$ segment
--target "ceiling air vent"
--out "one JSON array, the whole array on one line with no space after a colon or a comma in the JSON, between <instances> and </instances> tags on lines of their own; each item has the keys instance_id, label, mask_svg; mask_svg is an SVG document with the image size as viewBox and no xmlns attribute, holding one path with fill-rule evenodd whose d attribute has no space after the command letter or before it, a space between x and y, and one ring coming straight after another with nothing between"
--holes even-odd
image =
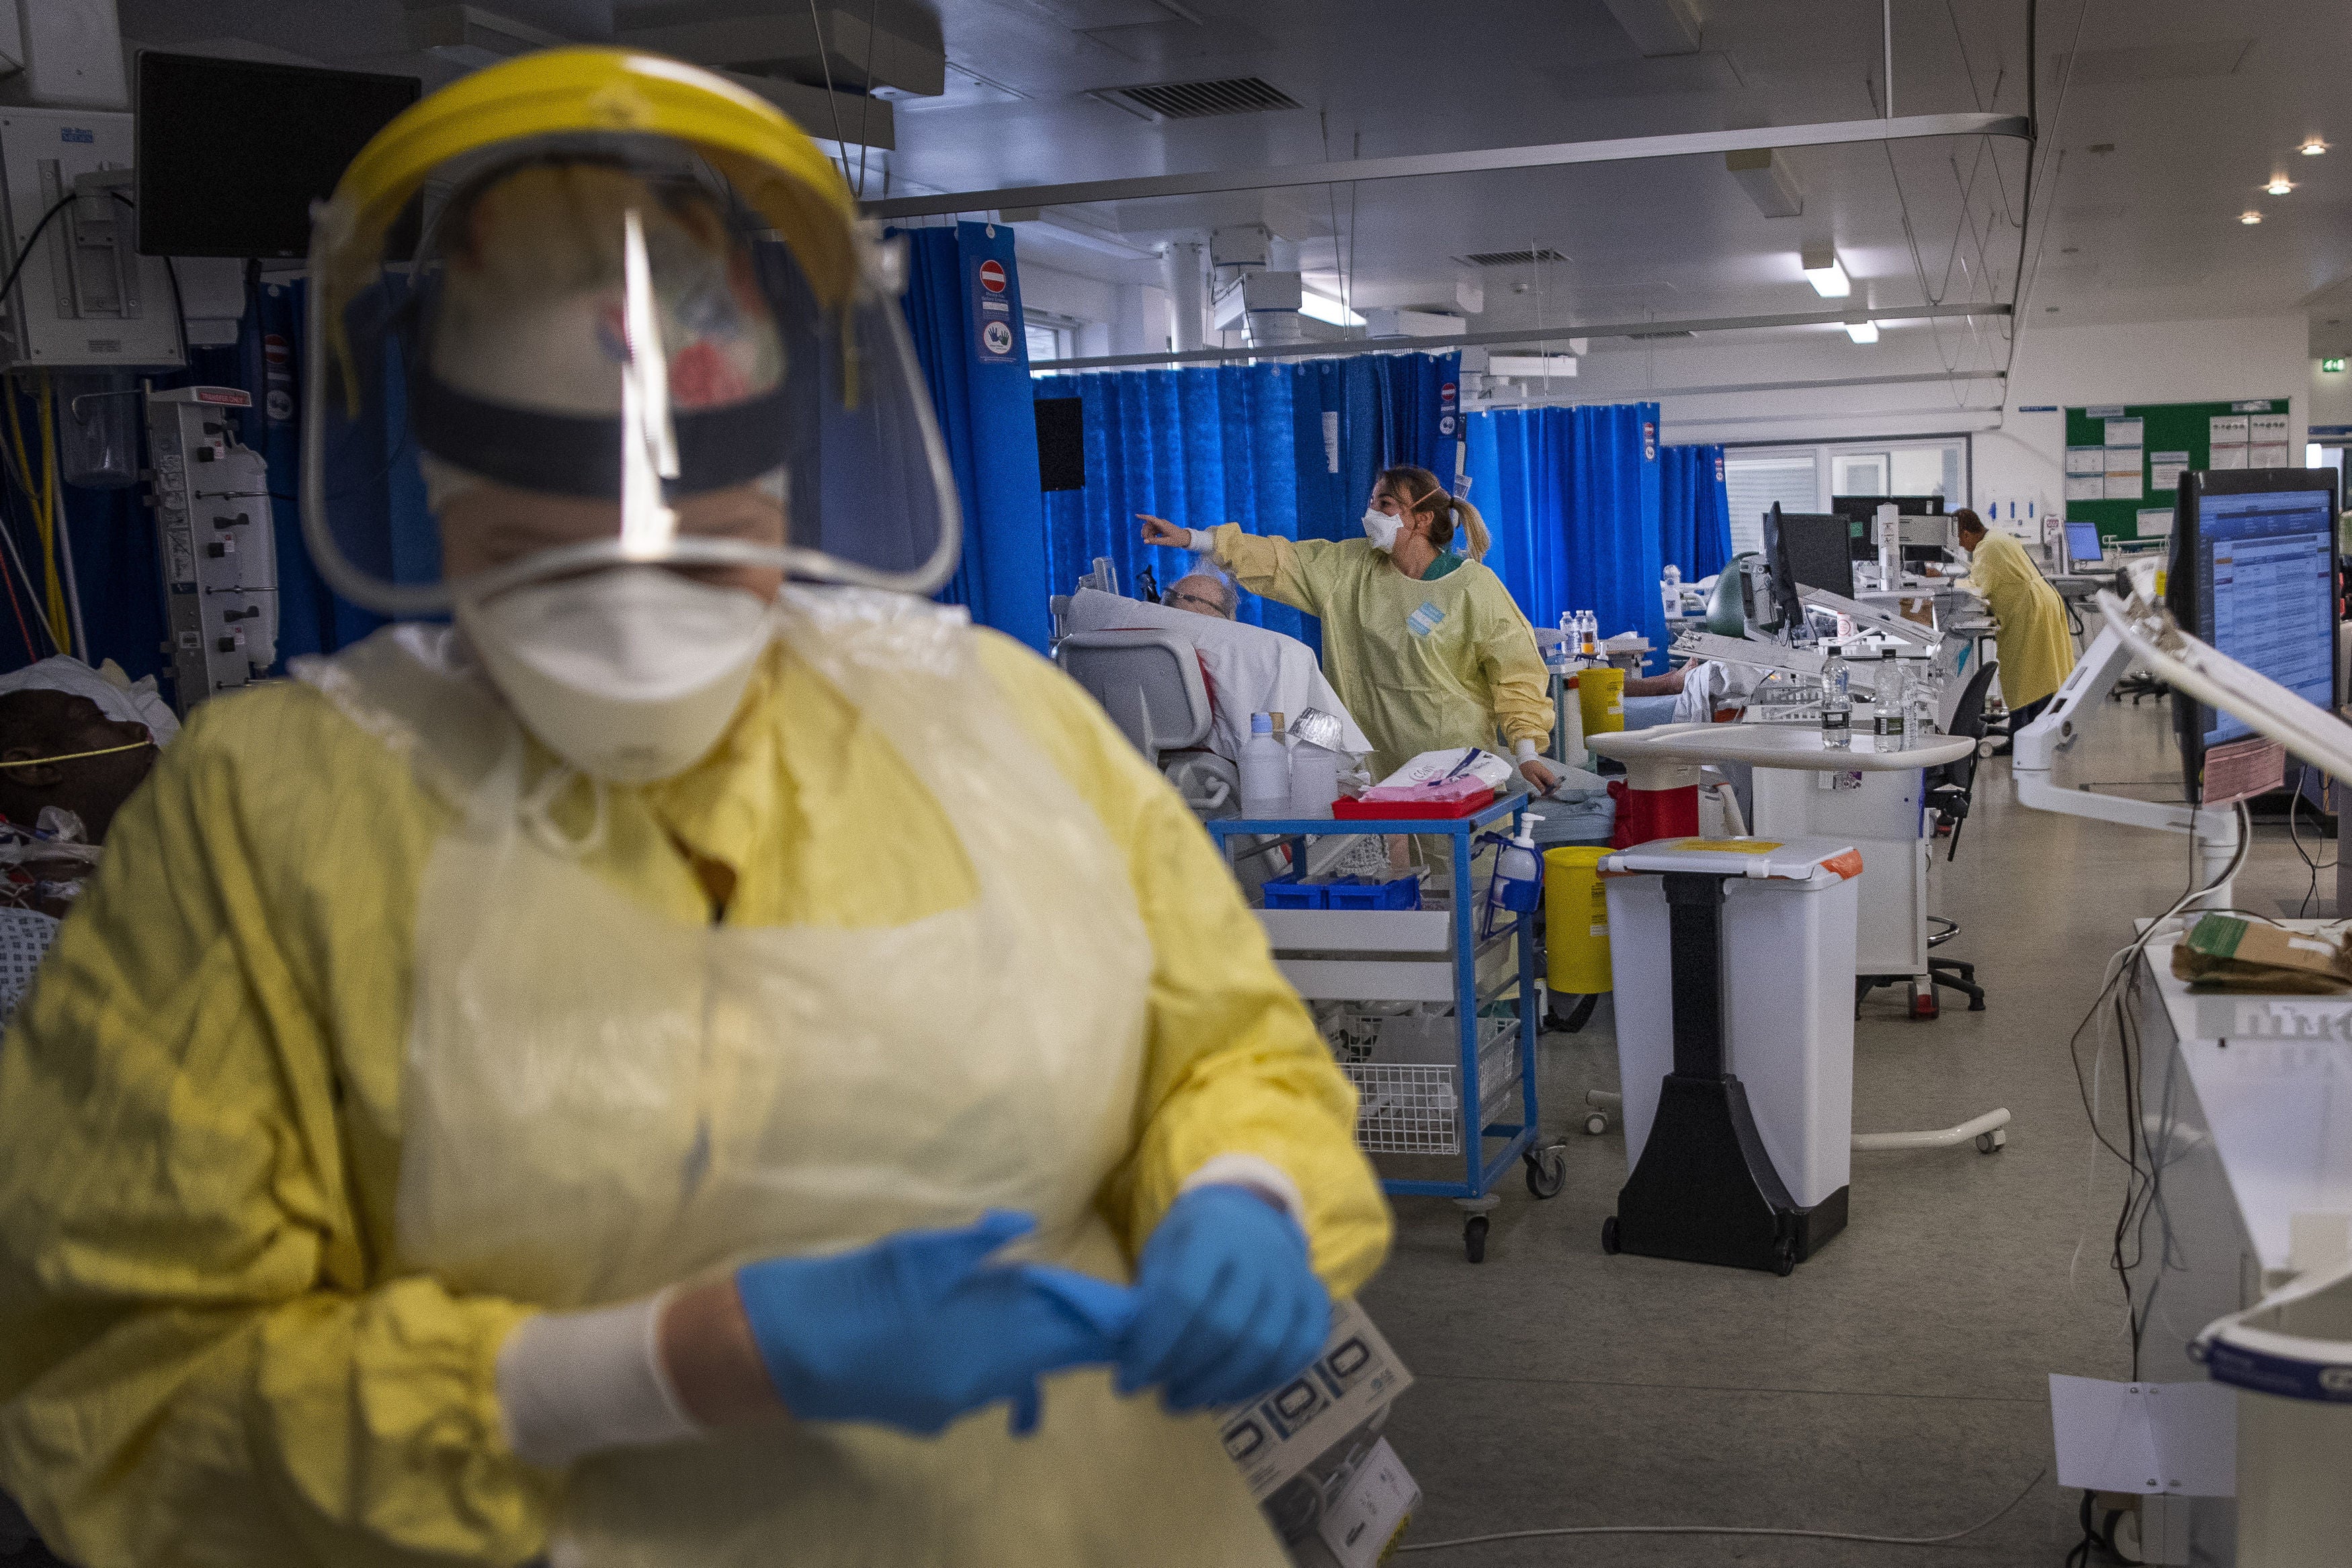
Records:
<instances>
[{"instance_id":1,"label":"ceiling air vent","mask_svg":"<svg viewBox=\"0 0 2352 1568\"><path fill-rule=\"evenodd\" d=\"M1474 254L1457 258L1466 264L1485 267L1528 265L1538 263L1564 263L1570 258L1554 249L1546 247L1539 249L1526 249Z\"/></svg>"},{"instance_id":2,"label":"ceiling air vent","mask_svg":"<svg viewBox=\"0 0 2352 1568\"><path fill-rule=\"evenodd\" d=\"M1183 120L1300 109L1302 105L1264 79L1253 77L1102 89L1097 95L1120 107L1161 120Z\"/></svg>"},{"instance_id":3,"label":"ceiling air vent","mask_svg":"<svg viewBox=\"0 0 2352 1568\"><path fill-rule=\"evenodd\" d=\"M1625 334L1628 339L1634 340L1654 340L1693 338L1695 334L1691 330L1678 329L1643 332L1635 332Z\"/></svg>"}]
</instances>

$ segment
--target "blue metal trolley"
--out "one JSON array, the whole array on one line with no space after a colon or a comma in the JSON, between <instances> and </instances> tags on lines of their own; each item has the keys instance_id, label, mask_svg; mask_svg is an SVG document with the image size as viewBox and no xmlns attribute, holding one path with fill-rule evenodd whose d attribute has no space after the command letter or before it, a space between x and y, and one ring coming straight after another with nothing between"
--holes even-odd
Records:
<instances>
[{"instance_id":1,"label":"blue metal trolley","mask_svg":"<svg viewBox=\"0 0 2352 1568\"><path fill-rule=\"evenodd\" d=\"M1559 1143L1540 1143L1534 1036L1538 1028L1532 913L1516 915L1480 938L1478 927L1486 893L1472 882L1473 844L1481 832L1507 819L1515 823L1530 797L1517 793L1455 819L1223 819L1204 823L1230 867L1236 837L1288 841L1294 865L1304 866L1307 839L1340 834L1396 834L1450 840L1453 880L1448 909L1390 910L1259 909L1285 977L1310 1001L1452 1003L1455 1057L1446 1062L1341 1062L1360 1094L1358 1139L1370 1155L1460 1155L1464 1171L1460 1181L1383 1177L1388 1194L1452 1197L1465 1213L1464 1241L1469 1262L1482 1262L1496 1186L1515 1158L1524 1163L1527 1186L1538 1199L1557 1196L1564 1183L1564 1154ZM1479 955L1507 940L1515 946L1517 997L1511 1010L1482 1019L1481 1010L1511 991L1508 977L1480 991ZM1509 1101L1513 1079L1517 1088L1516 1117Z\"/></svg>"}]
</instances>

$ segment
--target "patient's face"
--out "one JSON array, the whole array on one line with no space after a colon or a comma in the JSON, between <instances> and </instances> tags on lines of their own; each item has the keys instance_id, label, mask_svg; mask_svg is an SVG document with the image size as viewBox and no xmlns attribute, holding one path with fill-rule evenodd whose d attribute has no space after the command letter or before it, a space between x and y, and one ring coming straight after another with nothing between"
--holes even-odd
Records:
<instances>
[{"instance_id":1,"label":"patient's face","mask_svg":"<svg viewBox=\"0 0 2352 1568\"><path fill-rule=\"evenodd\" d=\"M1228 618L1229 613L1224 605L1221 585L1214 580L1200 574L1193 574L1180 580L1165 594L1163 601L1170 607L1220 619Z\"/></svg>"}]
</instances>

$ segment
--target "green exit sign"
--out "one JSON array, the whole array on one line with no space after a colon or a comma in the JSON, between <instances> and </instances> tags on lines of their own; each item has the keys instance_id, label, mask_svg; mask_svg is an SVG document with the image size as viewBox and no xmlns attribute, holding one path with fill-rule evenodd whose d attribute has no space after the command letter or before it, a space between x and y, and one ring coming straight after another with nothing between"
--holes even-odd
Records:
<instances>
[{"instance_id":1,"label":"green exit sign","mask_svg":"<svg viewBox=\"0 0 2352 1568\"><path fill-rule=\"evenodd\" d=\"M2341 372L2345 370L2346 361L2342 358L2326 358L2322 361L2321 369L2326 372Z\"/></svg>"}]
</instances>

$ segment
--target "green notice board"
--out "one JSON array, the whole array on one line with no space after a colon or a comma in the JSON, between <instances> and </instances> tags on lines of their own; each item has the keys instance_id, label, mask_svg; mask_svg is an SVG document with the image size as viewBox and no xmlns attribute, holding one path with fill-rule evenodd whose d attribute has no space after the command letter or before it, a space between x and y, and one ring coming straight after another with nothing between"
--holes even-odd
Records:
<instances>
[{"instance_id":1,"label":"green notice board","mask_svg":"<svg viewBox=\"0 0 2352 1568\"><path fill-rule=\"evenodd\" d=\"M2062 516L2072 521L2095 521L2104 540L2126 542L2162 535L2168 530L2179 470L2272 465L2270 451L2254 462L2257 436L2275 434L2274 447L2284 444L2288 401L2284 397L2203 402L2092 405L2065 408L2065 476ZM2093 448L2102 453L2097 476L2078 471L2091 464ZM2298 455L2277 457L2277 465L2301 465ZM2215 460L2216 431L2222 435L2222 457ZM2136 450L2124 439L2135 434L2139 436Z\"/></svg>"}]
</instances>

